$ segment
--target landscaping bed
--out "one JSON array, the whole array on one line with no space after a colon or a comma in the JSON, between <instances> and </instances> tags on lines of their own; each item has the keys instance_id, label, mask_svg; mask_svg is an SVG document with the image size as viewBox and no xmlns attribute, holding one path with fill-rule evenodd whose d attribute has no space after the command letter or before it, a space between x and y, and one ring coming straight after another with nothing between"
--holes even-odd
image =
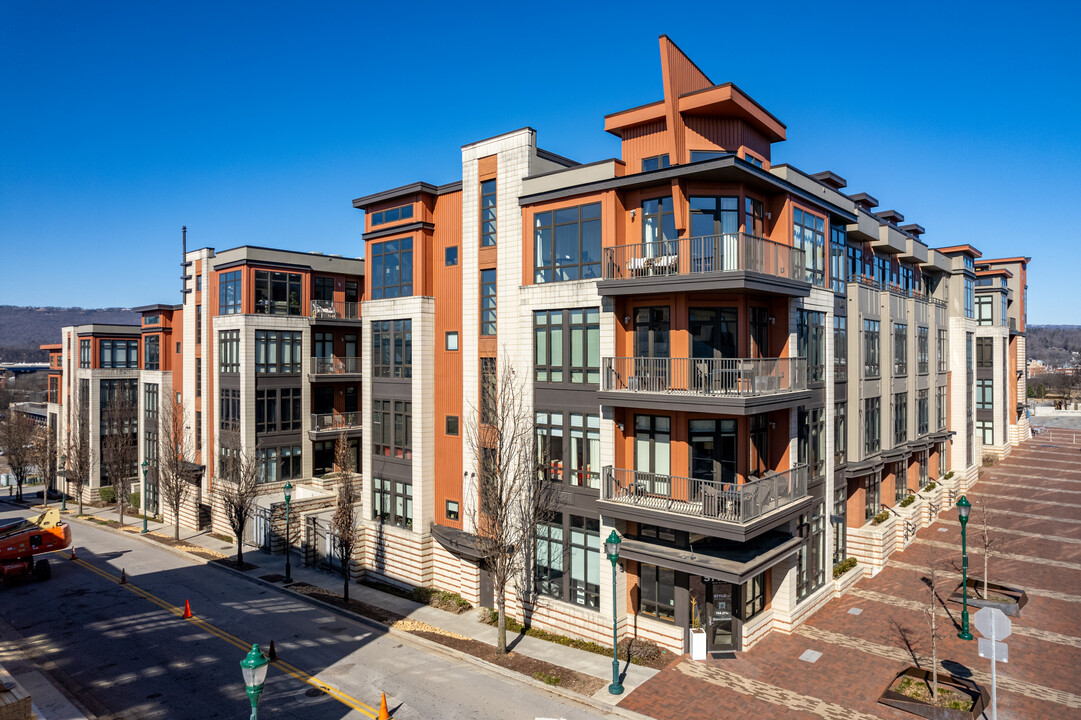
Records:
<instances>
[{"instance_id":1,"label":"landscaping bed","mask_svg":"<svg viewBox=\"0 0 1081 720\"><path fill-rule=\"evenodd\" d=\"M980 717L988 706L990 697L987 691L971 681L954 677L943 672L938 673L938 695L935 703L931 704L931 672L921 668L909 667L896 676L878 700L880 704L899 709L930 720L973 720Z\"/></svg>"},{"instance_id":2,"label":"landscaping bed","mask_svg":"<svg viewBox=\"0 0 1081 720\"><path fill-rule=\"evenodd\" d=\"M967 580L967 604L974 607L995 607L1007 615L1017 617L1021 615L1021 609L1028 603L1027 593L1022 589L1005 586L991 582L987 582L987 595L984 597L984 584L982 579L970 577ZM960 603L964 601L960 582L948 599L952 602Z\"/></svg>"}]
</instances>

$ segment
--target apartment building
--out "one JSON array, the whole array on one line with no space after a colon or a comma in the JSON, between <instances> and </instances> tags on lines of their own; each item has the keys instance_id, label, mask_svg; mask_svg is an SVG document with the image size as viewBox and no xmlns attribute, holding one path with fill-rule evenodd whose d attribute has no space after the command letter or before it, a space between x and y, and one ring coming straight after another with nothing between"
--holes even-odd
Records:
<instances>
[{"instance_id":1,"label":"apartment building","mask_svg":"<svg viewBox=\"0 0 1081 720\"><path fill-rule=\"evenodd\" d=\"M515 377L532 419L540 476L560 489L550 520L538 525L529 569L535 595L511 598L511 611L535 626L606 643L615 614L621 636L636 635L683 653L691 626L705 627L710 651L746 650L772 630L789 632L863 573L875 573L975 480L985 452L999 457L1023 438L1025 257L986 261L969 245L930 248L923 229L829 171L809 173L773 159L787 127L736 85L713 83L667 36L660 37L663 99L605 116L603 129L621 140L621 156L582 164L537 146L537 131L528 127L462 146L462 179L378 190L352 201L364 214L364 261L251 247L186 252L183 304L140 308L144 323L130 335L142 339L140 457L153 461L152 407L170 401L183 409L198 442L199 497L181 521L224 529L215 507L214 476L223 430L234 431L263 460L265 492L249 542L276 546L283 482L295 484L305 548L331 542L324 523L334 496L333 441L346 432L363 479L364 540L353 559L355 570L392 582L436 586L488 607L494 603L492 577L477 537L480 481L466 434L487 412L484 389L500 377ZM601 542L613 529L622 539L615 594ZM852 555L862 569L834 582L832 566ZM70 335L65 330L61 388L69 383ZM984 296L993 297L989 325L981 321ZM153 346L172 355L151 368Z\"/></svg>"}]
</instances>

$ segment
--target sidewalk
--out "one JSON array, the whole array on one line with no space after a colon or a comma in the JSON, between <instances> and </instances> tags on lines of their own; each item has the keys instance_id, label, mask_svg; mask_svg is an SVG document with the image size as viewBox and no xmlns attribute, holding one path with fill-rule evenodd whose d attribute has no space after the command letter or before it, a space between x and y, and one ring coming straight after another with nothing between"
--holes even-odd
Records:
<instances>
[{"instance_id":1,"label":"sidewalk","mask_svg":"<svg viewBox=\"0 0 1081 720\"><path fill-rule=\"evenodd\" d=\"M360 601L462 636L495 646L497 642L497 628L478 622L475 610L458 615L354 583L350 587L350 597ZM612 658L604 656L527 636L518 636L508 632L508 647L514 652L609 681L612 674ZM657 674L658 670L621 661L620 670L625 694L617 696L610 695L606 685L593 695L593 700L612 708L636 688ZM341 594L343 579L340 575L306 566L294 555L291 565L292 579ZM255 582L260 575L284 573L285 556L245 546L244 561L258 566L258 570L240 574ZM180 527L180 539L188 544L229 557L235 557L236 546L211 536L208 532L199 532ZM120 520L114 509L84 507L84 513L109 520ZM172 537L174 527L150 520L147 524L148 530ZM124 524L141 527L142 519L131 519L126 515ZM69 502L68 509L74 514L78 507ZM189 555L195 562L206 562L193 555ZM76 530L73 545L78 546Z\"/></svg>"}]
</instances>

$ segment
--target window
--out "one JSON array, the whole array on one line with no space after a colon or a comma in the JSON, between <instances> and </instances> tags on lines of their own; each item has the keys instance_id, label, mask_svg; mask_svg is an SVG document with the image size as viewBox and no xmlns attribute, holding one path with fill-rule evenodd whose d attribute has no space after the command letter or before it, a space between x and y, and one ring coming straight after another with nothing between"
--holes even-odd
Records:
<instances>
[{"instance_id":1,"label":"window","mask_svg":"<svg viewBox=\"0 0 1081 720\"><path fill-rule=\"evenodd\" d=\"M540 477L551 482L562 482L564 462L564 414L560 412L536 411L535 416L535 438L538 457L537 458Z\"/></svg>"},{"instance_id":2,"label":"window","mask_svg":"<svg viewBox=\"0 0 1081 720\"><path fill-rule=\"evenodd\" d=\"M144 337L144 369L156 371L160 369L160 338L154 335Z\"/></svg>"},{"instance_id":3,"label":"window","mask_svg":"<svg viewBox=\"0 0 1081 720\"><path fill-rule=\"evenodd\" d=\"M838 316L834 315L834 363L835 381L844 381L847 377L847 318L844 316Z\"/></svg>"},{"instance_id":4,"label":"window","mask_svg":"<svg viewBox=\"0 0 1081 720\"><path fill-rule=\"evenodd\" d=\"M459 502L450 500L447 500L445 507L445 516L447 520L454 521L460 520Z\"/></svg>"},{"instance_id":5,"label":"window","mask_svg":"<svg viewBox=\"0 0 1081 720\"><path fill-rule=\"evenodd\" d=\"M459 351L459 339L457 331L447 331L445 334L445 351Z\"/></svg>"},{"instance_id":6,"label":"window","mask_svg":"<svg viewBox=\"0 0 1081 720\"><path fill-rule=\"evenodd\" d=\"M599 415L539 410L535 414L535 437L539 471L542 477L553 482L567 481L572 486L600 489ZM568 436L571 442L564 442Z\"/></svg>"},{"instance_id":7,"label":"window","mask_svg":"<svg viewBox=\"0 0 1081 720\"><path fill-rule=\"evenodd\" d=\"M598 278L600 274L601 244L601 203L583 205L534 214L534 261L535 269L534 282L539 283Z\"/></svg>"},{"instance_id":8,"label":"window","mask_svg":"<svg viewBox=\"0 0 1081 720\"><path fill-rule=\"evenodd\" d=\"M196 320L195 327L195 341L197 345L201 344L202 328L202 305L195 305L195 316Z\"/></svg>"},{"instance_id":9,"label":"window","mask_svg":"<svg viewBox=\"0 0 1081 720\"><path fill-rule=\"evenodd\" d=\"M261 270L255 270L255 313L260 314L283 315L301 315L301 275L297 273L290 273Z\"/></svg>"},{"instance_id":10,"label":"window","mask_svg":"<svg viewBox=\"0 0 1081 720\"><path fill-rule=\"evenodd\" d=\"M907 324L898 323L894 323L894 376L903 376L907 374Z\"/></svg>"},{"instance_id":11,"label":"window","mask_svg":"<svg viewBox=\"0 0 1081 720\"><path fill-rule=\"evenodd\" d=\"M445 266L449 267L458 265L459 250L458 246L449 246L445 248L444 254Z\"/></svg>"},{"instance_id":12,"label":"window","mask_svg":"<svg viewBox=\"0 0 1081 720\"><path fill-rule=\"evenodd\" d=\"M389 524L411 529L413 522L413 490L411 481L393 480L373 478L373 519Z\"/></svg>"},{"instance_id":13,"label":"window","mask_svg":"<svg viewBox=\"0 0 1081 720\"><path fill-rule=\"evenodd\" d=\"M542 594L559 598L564 597L564 538L562 513L556 513L551 522L538 522L536 530L536 548L535 576L537 591Z\"/></svg>"},{"instance_id":14,"label":"window","mask_svg":"<svg viewBox=\"0 0 1081 720\"><path fill-rule=\"evenodd\" d=\"M301 468L302 462L300 446L288 446L284 447L262 448L256 450L256 460L258 467L258 482L263 483L272 483L301 478Z\"/></svg>"},{"instance_id":15,"label":"window","mask_svg":"<svg viewBox=\"0 0 1081 720\"><path fill-rule=\"evenodd\" d=\"M138 368L138 340L116 340L104 339L99 342L99 368Z\"/></svg>"},{"instance_id":16,"label":"window","mask_svg":"<svg viewBox=\"0 0 1081 720\"><path fill-rule=\"evenodd\" d=\"M445 434L449 436L459 436L459 416L448 416L445 417Z\"/></svg>"},{"instance_id":17,"label":"window","mask_svg":"<svg viewBox=\"0 0 1081 720\"><path fill-rule=\"evenodd\" d=\"M335 454L335 441L321 441L313 443L313 476L321 476L326 474L332 472Z\"/></svg>"},{"instance_id":18,"label":"window","mask_svg":"<svg viewBox=\"0 0 1081 720\"><path fill-rule=\"evenodd\" d=\"M927 434L929 430L929 400L928 395L929 391L926 389L917 390L917 409L918 435L922 436Z\"/></svg>"},{"instance_id":19,"label":"window","mask_svg":"<svg viewBox=\"0 0 1081 720\"><path fill-rule=\"evenodd\" d=\"M219 426L222 431L227 431L239 429L241 419L240 414L240 389L234 389L222 388L220 392Z\"/></svg>"},{"instance_id":20,"label":"window","mask_svg":"<svg viewBox=\"0 0 1081 720\"><path fill-rule=\"evenodd\" d=\"M91 368L91 340L87 339L80 341L80 368Z\"/></svg>"},{"instance_id":21,"label":"window","mask_svg":"<svg viewBox=\"0 0 1081 720\"><path fill-rule=\"evenodd\" d=\"M301 430L301 388L281 388L279 389L256 389L255 414L256 433L294 432Z\"/></svg>"},{"instance_id":22,"label":"window","mask_svg":"<svg viewBox=\"0 0 1081 720\"><path fill-rule=\"evenodd\" d=\"M907 393L898 393L894 395L894 446L898 446L907 442L907 409L908 405L907 400Z\"/></svg>"},{"instance_id":23,"label":"window","mask_svg":"<svg viewBox=\"0 0 1081 720\"><path fill-rule=\"evenodd\" d=\"M946 424L947 410L947 388L943 386L936 389L937 429L941 430L945 428Z\"/></svg>"},{"instance_id":24,"label":"window","mask_svg":"<svg viewBox=\"0 0 1081 720\"><path fill-rule=\"evenodd\" d=\"M652 617L656 619L668 622L675 623L675 570L639 563L639 614Z\"/></svg>"},{"instance_id":25,"label":"window","mask_svg":"<svg viewBox=\"0 0 1081 720\"><path fill-rule=\"evenodd\" d=\"M279 448L280 476L282 480L286 480L301 479L303 475L302 470L302 463L301 446L295 445Z\"/></svg>"},{"instance_id":26,"label":"window","mask_svg":"<svg viewBox=\"0 0 1081 720\"><path fill-rule=\"evenodd\" d=\"M847 404L844 402L835 403L834 436L835 465L842 465L846 463L847 441Z\"/></svg>"},{"instance_id":27,"label":"window","mask_svg":"<svg viewBox=\"0 0 1081 720\"><path fill-rule=\"evenodd\" d=\"M201 451L203 442L202 437L202 412L197 410L195 413L195 438L196 452Z\"/></svg>"},{"instance_id":28,"label":"window","mask_svg":"<svg viewBox=\"0 0 1081 720\"><path fill-rule=\"evenodd\" d=\"M597 384L600 376L599 337L599 308L583 308L581 309L538 311L534 315L535 365L535 381L557 383L568 382ZM569 342L565 343L564 338L569 336Z\"/></svg>"},{"instance_id":29,"label":"window","mask_svg":"<svg viewBox=\"0 0 1081 720\"><path fill-rule=\"evenodd\" d=\"M973 352L974 345L973 341L974 333L966 333L966 401L965 405L966 411L966 465L971 466L973 462L974 451L973 396L974 387L973 376L974 371Z\"/></svg>"},{"instance_id":30,"label":"window","mask_svg":"<svg viewBox=\"0 0 1081 720\"><path fill-rule=\"evenodd\" d=\"M976 398L976 406L977 410L993 410L994 405L993 388L993 380L989 379L977 379Z\"/></svg>"},{"instance_id":31,"label":"window","mask_svg":"<svg viewBox=\"0 0 1081 720\"><path fill-rule=\"evenodd\" d=\"M481 247L490 247L496 245L497 235L496 219L497 207L497 194L496 179L481 182L480 186L481 224Z\"/></svg>"},{"instance_id":32,"label":"window","mask_svg":"<svg viewBox=\"0 0 1081 720\"><path fill-rule=\"evenodd\" d=\"M879 397L865 399L864 415L865 437L865 456L869 456L878 452L880 448L881 417L880 413L881 409L881 402Z\"/></svg>"},{"instance_id":33,"label":"window","mask_svg":"<svg viewBox=\"0 0 1081 720\"><path fill-rule=\"evenodd\" d=\"M197 357L195 360L195 395L197 398L202 396L202 357Z\"/></svg>"},{"instance_id":34,"label":"window","mask_svg":"<svg viewBox=\"0 0 1081 720\"><path fill-rule=\"evenodd\" d=\"M144 393L144 416L147 421L156 422L159 412L159 385L156 383L143 383Z\"/></svg>"},{"instance_id":35,"label":"window","mask_svg":"<svg viewBox=\"0 0 1081 720\"><path fill-rule=\"evenodd\" d=\"M157 431L148 429L144 434L144 456L147 463L151 466L157 466L159 457L159 436Z\"/></svg>"},{"instance_id":36,"label":"window","mask_svg":"<svg viewBox=\"0 0 1081 720\"><path fill-rule=\"evenodd\" d=\"M804 260L806 271L806 281L810 283L821 287L825 287L825 219L796 208L793 217L793 246L804 251Z\"/></svg>"},{"instance_id":37,"label":"window","mask_svg":"<svg viewBox=\"0 0 1081 720\"><path fill-rule=\"evenodd\" d=\"M993 368L993 338L989 337L980 337L976 339L976 364L977 368Z\"/></svg>"},{"instance_id":38,"label":"window","mask_svg":"<svg viewBox=\"0 0 1081 720\"><path fill-rule=\"evenodd\" d=\"M948 337L946 329L938 329L938 347L937 351L938 369L938 373L943 373L948 371L948 350L947 339Z\"/></svg>"},{"instance_id":39,"label":"window","mask_svg":"<svg viewBox=\"0 0 1081 720\"><path fill-rule=\"evenodd\" d=\"M755 576L742 586L743 608L743 615L742 619L746 621L754 617L764 609L765 605L765 581L766 573L764 572Z\"/></svg>"},{"instance_id":40,"label":"window","mask_svg":"<svg viewBox=\"0 0 1081 720\"><path fill-rule=\"evenodd\" d=\"M807 359L808 375L808 383L812 385L821 385L825 379L825 352L824 323L825 313L805 310L798 310L797 317L797 352L799 356Z\"/></svg>"},{"instance_id":41,"label":"window","mask_svg":"<svg viewBox=\"0 0 1081 720\"><path fill-rule=\"evenodd\" d=\"M372 350L373 376L388 378L411 378L411 353L412 347L411 319L372 321Z\"/></svg>"},{"instance_id":42,"label":"window","mask_svg":"<svg viewBox=\"0 0 1081 720\"><path fill-rule=\"evenodd\" d=\"M202 289L202 275L197 275L196 278L196 291L201 291Z\"/></svg>"},{"instance_id":43,"label":"window","mask_svg":"<svg viewBox=\"0 0 1081 720\"><path fill-rule=\"evenodd\" d=\"M255 330L255 369L257 374L294 374L300 372L302 360L302 350L301 343L302 333L298 332Z\"/></svg>"},{"instance_id":44,"label":"window","mask_svg":"<svg viewBox=\"0 0 1081 720\"><path fill-rule=\"evenodd\" d=\"M964 309L966 318L974 318L974 283L973 279L965 277L964 280ZM966 261L970 259L967 257Z\"/></svg>"},{"instance_id":45,"label":"window","mask_svg":"<svg viewBox=\"0 0 1081 720\"><path fill-rule=\"evenodd\" d=\"M642 201L642 213L643 253L645 257L651 258L676 254L676 245L677 233L675 225L673 202L671 197L660 197Z\"/></svg>"},{"instance_id":46,"label":"window","mask_svg":"<svg viewBox=\"0 0 1081 720\"><path fill-rule=\"evenodd\" d=\"M381 211L373 213L371 217L371 226L374 226L413 218L413 204L406 204Z\"/></svg>"},{"instance_id":47,"label":"window","mask_svg":"<svg viewBox=\"0 0 1081 720\"><path fill-rule=\"evenodd\" d=\"M824 584L825 574L825 560L824 503L818 502L811 512L800 515L798 523L799 533L804 542L797 555L797 600L804 599Z\"/></svg>"},{"instance_id":48,"label":"window","mask_svg":"<svg viewBox=\"0 0 1081 720\"><path fill-rule=\"evenodd\" d=\"M412 419L411 410L411 402L384 400L373 400L373 453L378 456L408 460L412 459L411 444Z\"/></svg>"},{"instance_id":49,"label":"window","mask_svg":"<svg viewBox=\"0 0 1081 720\"><path fill-rule=\"evenodd\" d=\"M927 327L918 326L917 331L917 351L918 373L923 374L927 374L929 370L929 331Z\"/></svg>"},{"instance_id":50,"label":"window","mask_svg":"<svg viewBox=\"0 0 1081 720\"><path fill-rule=\"evenodd\" d=\"M798 426L799 430L798 445L800 461L807 464L810 471L811 480L818 480L825 477L825 412L823 407L808 409L800 408L798 416Z\"/></svg>"},{"instance_id":51,"label":"window","mask_svg":"<svg viewBox=\"0 0 1081 720\"><path fill-rule=\"evenodd\" d=\"M864 376L868 378L880 376L879 345L879 331L880 325L879 321L864 319L864 336L863 340L864 360Z\"/></svg>"},{"instance_id":52,"label":"window","mask_svg":"<svg viewBox=\"0 0 1081 720\"><path fill-rule=\"evenodd\" d=\"M100 407L103 411L115 402L122 402L134 408L137 403L137 381L133 379L102 379L99 384L100 398Z\"/></svg>"},{"instance_id":53,"label":"window","mask_svg":"<svg viewBox=\"0 0 1081 720\"><path fill-rule=\"evenodd\" d=\"M835 293L845 293L847 280L846 269L846 226L831 223L830 230L830 237L831 265L830 269L831 283L831 288Z\"/></svg>"},{"instance_id":54,"label":"window","mask_svg":"<svg viewBox=\"0 0 1081 720\"><path fill-rule=\"evenodd\" d=\"M535 382L564 382L564 375L563 310L535 312Z\"/></svg>"},{"instance_id":55,"label":"window","mask_svg":"<svg viewBox=\"0 0 1081 720\"><path fill-rule=\"evenodd\" d=\"M239 330L228 330L226 331L219 331L219 372L224 373L235 373L239 372Z\"/></svg>"},{"instance_id":56,"label":"window","mask_svg":"<svg viewBox=\"0 0 1081 720\"><path fill-rule=\"evenodd\" d=\"M598 519L581 517L571 515L570 520L570 567L569 596L564 599L575 604L594 609L599 609L599 576L600 544Z\"/></svg>"},{"instance_id":57,"label":"window","mask_svg":"<svg viewBox=\"0 0 1081 720\"><path fill-rule=\"evenodd\" d=\"M994 444L993 421L989 420L978 420L976 424L977 432L977 436L980 440L981 444L985 446L990 446Z\"/></svg>"},{"instance_id":58,"label":"window","mask_svg":"<svg viewBox=\"0 0 1081 720\"><path fill-rule=\"evenodd\" d=\"M642 160L642 172L646 172L670 167L670 161L668 153L644 158Z\"/></svg>"},{"instance_id":59,"label":"window","mask_svg":"<svg viewBox=\"0 0 1081 720\"><path fill-rule=\"evenodd\" d=\"M487 425L495 424L497 417L497 401L499 389L497 385L498 381L496 357L482 357L480 361L480 423Z\"/></svg>"},{"instance_id":60,"label":"window","mask_svg":"<svg viewBox=\"0 0 1081 720\"><path fill-rule=\"evenodd\" d=\"M219 315L241 314L242 295L241 290L241 270L237 270L219 274Z\"/></svg>"},{"instance_id":61,"label":"window","mask_svg":"<svg viewBox=\"0 0 1081 720\"><path fill-rule=\"evenodd\" d=\"M724 151L714 151L692 150L690 153L690 163L698 162L723 157L728 154Z\"/></svg>"},{"instance_id":62,"label":"window","mask_svg":"<svg viewBox=\"0 0 1081 720\"><path fill-rule=\"evenodd\" d=\"M832 561L835 565L845 559L847 554L846 547L847 484L843 480L835 485L833 499L833 509L831 520L834 531L833 557Z\"/></svg>"},{"instance_id":63,"label":"window","mask_svg":"<svg viewBox=\"0 0 1081 720\"><path fill-rule=\"evenodd\" d=\"M569 311L570 331L570 382L575 383L599 383L600 372L599 343L599 308L588 308L586 309L574 309Z\"/></svg>"},{"instance_id":64,"label":"window","mask_svg":"<svg viewBox=\"0 0 1081 720\"><path fill-rule=\"evenodd\" d=\"M1008 303L1006 294L1001 294L1000 324L1004 326L1008 324L1008 312L1007 307Z\"/></svg>"},{"instance_id":65,"label":"window","mask_svg":"<svg viewBox=\"0 0 1081 720\"><path fill-rule=\"evenodd\" d=\"M865 522L870 522L873 518L881 509L881 470L875 470L864 480L865 494Z\"/></svg>"},{"instance_id":66,"label":"window","mask_svg":"<svg viewBox=\"0 0 1081 720\"><path fill-rule=\"evenodd\" d=\"M405 237L371 245L371 278L373 299L408 297L413 295L413 237Z\"/></svg>"},{"instance_id":67,"label":"window","mask_svg":"<svg viewBox=\"0 0 1081 720\"><path fill-rule=\"evenodd\" d=\"M480 335L485 336L492 336L496 334L496 326L497 322L496 313L497 298L496 277L496 269L481 270L481 290L480 294L481 320L481 326Z\"/></svg>"},{"instance_id":68,"label":"window","mask_svg":"<svg viewBox=\"0 0 1081 720\"><path fill-rule=\"evenodd\" d=\"M977 325L984 326L989 326L993 325L993 297L990 295L982 295L979 297L975 298L975 304Z\"/></svg>"},{"instance_id":69,"label":"window","mask_svg":"<svg viewBox=\"0 0 1081 720\"><path fill-rule=\"evenodd\" d=\"M160 325L160 315L149 315L143 317L143 325L145 326Z\"/></svg>"}]
</instances>

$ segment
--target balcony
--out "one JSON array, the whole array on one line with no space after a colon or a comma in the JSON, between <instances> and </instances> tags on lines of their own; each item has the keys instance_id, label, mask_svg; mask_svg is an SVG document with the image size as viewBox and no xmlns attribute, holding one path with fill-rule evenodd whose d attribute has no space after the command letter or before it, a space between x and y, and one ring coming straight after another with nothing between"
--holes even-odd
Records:
<instances>
[{"instance_id":1,"label":"balcony","mask_svg":"<svg viewBox=\"0 0 1081 720\"><path fill-rule=\"evenodd\" d=\"M602 278L598 283L598 292L603 295L626 295L650 292L674 292L728 290L754 290L796 297L809 296L809 285L805 276L803 250L745 233L732 233L720 235L688 237L603 248Z\"/></svg>"},{"instance_id":2,"label":"balcony","mask_svg":"<svg viewBox=\"0 0 1081 720\"><path fill-rule=\"evenodd\" d=\"M360 319L360 304L356 302L350 302L326 300L312 300L310 320L312 324L328 321L355 321Z\"/></svg>"},{"instance_id":3,"label":"balcony","mask_svg":"<svg viewBox=\"0 0 1081 720\"><path fill-rule=\"evenodd\" d=\"M602 382L598 398L601 404L649 409L744 415L792 406L809 398L806 358L710 359L686 358L607 357L602 359Z\"/></svg>"},{"instance_id":4,"label":"balcony","mask_svg":"<svg viewBox=\"0 0 1081 720\"><path fill-rule=\"evenodd\" d=\"M808 473L806 464L742 484L673 476L610 467L605 467L600 500L604 505L602 513L628 520L704 533L716 537L745 540L779 525L805 509L810 503L807 490Z\"/></svg>"},{"instance_id":5,"label":"balcony","mask_svg":"<svg viewBox=\"0 0 1081 720\"><path fill-rule=\"evenodd\" d=\"M362 369L361 358L335 357L312 357L310 366L309 381L334 381L357 380L361 378Z\"/></svg>"},{"instance_id":6,"label":"balcony","mask_svg":"<svg viewBox=\"0 0 1081 720\"><path fill-rule=\"evenodd\" d=\"M324 438L335 436L344 432L348 437L358 437L362 430L362 417L360 412L334 412L323 414L312 414L309 432L310 439Z\"/></svg>"}]
</instances>

